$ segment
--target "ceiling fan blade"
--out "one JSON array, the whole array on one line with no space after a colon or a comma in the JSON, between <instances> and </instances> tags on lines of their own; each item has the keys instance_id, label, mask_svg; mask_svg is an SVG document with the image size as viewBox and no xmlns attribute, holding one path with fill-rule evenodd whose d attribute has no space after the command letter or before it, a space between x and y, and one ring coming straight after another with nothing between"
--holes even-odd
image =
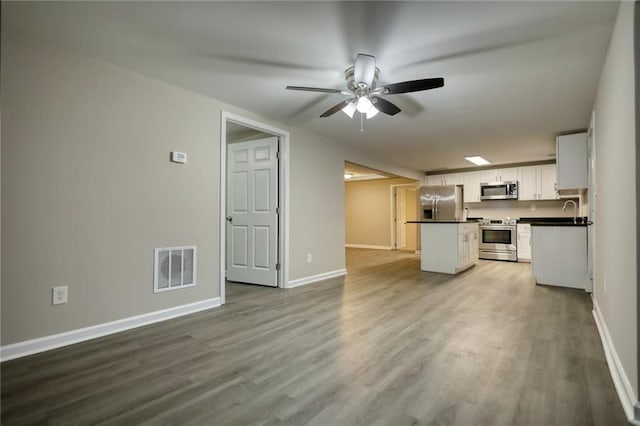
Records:
<instances>
[{"instance_id":1,"label":"ceiling fan blade","mask_svg":"<svg viewBox=\"0 0 640 426\"><path fill-rule=\"evenodd\" d=\"M375 61L375 57L370 55L362 54L358 54L355 61L354 72L354 80L356 84L363 83L368 87L372 86L375 76L376 66Z\"/></svg>"},{"instance_id":2,"label":"ceiling fan blade","mask_svg":"<svg viewBox=\"0 0 640 426\"><path fill-rule=\"evenodd\" d=\"M341 102L323 113L320 117L325 118L323 117L328 117L343 109L349 102L349 101L350 100L346 99Z\"/></svg>"},{"instance_id":3,"label":"ceiling fan blade","mask_svg":"<svg viewBox=\"0 0 640 426\"><path fill-rule=\"evenodd\" d=\"M408 81L387 85L385 86L384 94L396 94L414 92L432 89L442 87L444 86L444 78L430 78L428 79L424 79Z\"/></svg>"},{"instance_id":4,"label":"ceiling fan blade","mask_svg":"<svg viewBox=\"0 0 640 426\"><path fill-rule=\"evenodd\" d=\"M380 111L386 114L390 115L394 115L400 112L402 110L394 104L390 102L385 99L378 97L372 97L375 101L373 105Z\"/></svg>"},{"instance_id":5,"label":"ceiling fan blade","mask_svg":"<svg viewBox=\"0 0 640 426\"><path fill-rule=\"evenodd\" d=\"M295 86L286 86L286 89L289 90L308 91L312 92L333 93L341 93L342 91L337 89L317 88L313 87Z\"/></svg>"}]
</instances>

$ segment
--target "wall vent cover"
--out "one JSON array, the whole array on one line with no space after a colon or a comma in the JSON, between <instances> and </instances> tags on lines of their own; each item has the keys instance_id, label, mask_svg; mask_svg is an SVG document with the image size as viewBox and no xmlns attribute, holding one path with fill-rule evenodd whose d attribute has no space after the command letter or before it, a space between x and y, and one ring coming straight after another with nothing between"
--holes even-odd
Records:
<instances>
[{"instance_id":1,"label":"wall vent cover","mask_svg":"<svg viewBox=\"0 0 640 426\"><path fill-rule=\"evenodd\" d=\"M184 246L180 247L155 248L154 275L154 293L195 286L196 284L196 254L197 250L196 246Z\"/></svg>"}]
</instances>

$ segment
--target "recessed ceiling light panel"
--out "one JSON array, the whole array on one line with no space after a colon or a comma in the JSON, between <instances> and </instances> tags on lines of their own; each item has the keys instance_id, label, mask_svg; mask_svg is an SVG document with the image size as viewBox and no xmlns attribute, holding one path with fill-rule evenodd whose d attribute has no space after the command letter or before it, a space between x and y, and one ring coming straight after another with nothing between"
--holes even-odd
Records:
<instances>
[{"instance_id":1,"label":"recessed ceiling light panel","mask_svg":"<svg viewBox=\"0 0 640 426\"><path fill-rule=\"evenodd\" d=\"M491 164L489 161L484 158L480 156L468 156L470 157L465 157L465 161L466 160L476 165L486 165Z\"/></svg>"}]
</instances>

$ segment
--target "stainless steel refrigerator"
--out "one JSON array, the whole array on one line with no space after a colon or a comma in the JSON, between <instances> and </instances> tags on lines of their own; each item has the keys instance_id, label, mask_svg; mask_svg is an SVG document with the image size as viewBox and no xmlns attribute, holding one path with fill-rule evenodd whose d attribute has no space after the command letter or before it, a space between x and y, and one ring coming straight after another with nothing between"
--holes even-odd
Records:
<instances>
[{"instance_id":1,"label":"stainless steel refrigerator","mask_svg":"<svg viewBox=\"0 0 640 426\"><path fill-rule=\"evenodd\" d=\"M443 186L425 186L420 188L420 200L422 220L445 221L461 221L463 217L463 185L445 185Z\"/></svg>"}]
</instances>

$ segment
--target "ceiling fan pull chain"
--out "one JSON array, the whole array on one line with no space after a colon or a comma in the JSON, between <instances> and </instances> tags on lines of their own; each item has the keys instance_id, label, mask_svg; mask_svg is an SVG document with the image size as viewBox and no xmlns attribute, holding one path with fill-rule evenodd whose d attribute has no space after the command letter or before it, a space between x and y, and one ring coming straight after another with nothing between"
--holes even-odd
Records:
<instances>
[{"instance_id":1,"label":"ceiling fan pull chain","mask_svg":"<svg viewBox=\"0 0 640 426\"><path fill-rule=\"evenodd\" d=\"M360 131L363 132L364 132L364 113L360 113L361 123L361 127Z\"/></svg>"}]
</instances>

